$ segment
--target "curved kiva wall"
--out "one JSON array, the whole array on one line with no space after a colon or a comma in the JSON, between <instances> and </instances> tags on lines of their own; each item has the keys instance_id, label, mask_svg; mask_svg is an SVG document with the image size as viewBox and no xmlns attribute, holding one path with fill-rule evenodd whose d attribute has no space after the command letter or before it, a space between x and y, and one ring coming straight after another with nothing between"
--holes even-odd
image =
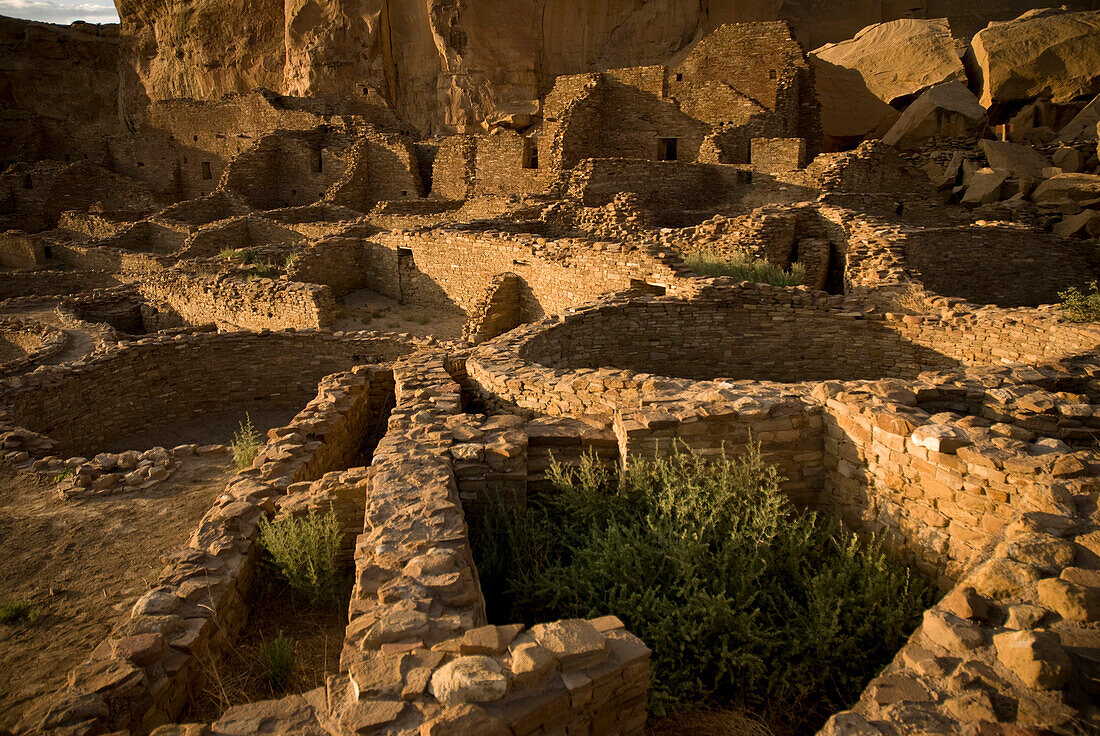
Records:
<instances>
[{"instance_id":1,"label":"curved kiva wall","mask_svg":"<svg viewBox=\"0 0 1100 736\"><path fill-rule=\"evenodd\" d=\"M530 333L519 348L518 356L527 362L560 369L615 367L645 373L694 379L753 380L784 382L899 378L912 379L924 371L950 369L958 366L1033 363L1092 350L1100 341L1100 330L1031 311L953 309L938 316L885 315L873 312L857 301L802 288L782 289L760 284L724 286L717 280L692 299L659 298L612 301L579 311Z\"/></svg>"},{"instance_id":2,"label":"curved kiva wall","mask_svg":"<svg viewBox=\"0 0 1100 736\"><path fill-rule=\"evenodd\" d=\"M171 423L195 420L205 415L259 402L272 409L302 406L315 394L318 381L324 376L357 365L389 361L413 351L416 343L374 333L351 333L338 337L331 333L310 331L270 333L209 333L136 341L91 359L82 367L58 367L26 376L18 387L0 385L0 416L6 412L8 420L56 440L61 455L91 455L111 439Z\"/></svg>"},{"instance_id":3,"label":"curved kiva wall","mask_svg":"<svg viewBox=\"0 0 1100 736\"><path fill-rule=\"evenodd\" d=\"M656 299L601 306L569 317L532 338L520 352L521 357L549 367L574 369L607 366L625 368L639 372L695 379L761 380L791 383L803 381L876 379L887 377L910 378L928 369L948 369L958 365L958 361L912 342L883 322L864 319L860 313L843 311L843 298L822 296L808 291L764 290L748 287L693 300Z\"/></svg>"}]
</instances>

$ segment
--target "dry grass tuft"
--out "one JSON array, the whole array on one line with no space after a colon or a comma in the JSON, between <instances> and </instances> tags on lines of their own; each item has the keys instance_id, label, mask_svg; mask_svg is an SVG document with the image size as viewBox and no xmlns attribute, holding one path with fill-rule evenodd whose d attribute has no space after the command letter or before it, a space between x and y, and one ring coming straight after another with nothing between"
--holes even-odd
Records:
<instances>
[{"instance_id":1,"label":"dry grass tuft","mask_svg":"<svg viewBox=\"0 0 1100 736\"><path fill-rule=\"evenodd\" d=\"M650 718L646 727L646 736L775 736L774 732L758 717L748 711L732 708L688 708L661 718Z\"/></svg>"}]
</instances>

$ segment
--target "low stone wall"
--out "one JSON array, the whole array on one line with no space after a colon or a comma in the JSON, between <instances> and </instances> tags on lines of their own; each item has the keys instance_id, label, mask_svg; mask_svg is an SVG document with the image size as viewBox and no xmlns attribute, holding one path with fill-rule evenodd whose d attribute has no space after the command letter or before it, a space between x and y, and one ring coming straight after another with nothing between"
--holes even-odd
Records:
<instances>
[{"instance_id":1,"label":"low stone wall","mask_svg":"<svg viewBox=\"0 0 1100 736\"><path fill-rule=\"evenodd\" d=\"M171 338L150 338L127 343L85 361L81 367L54 367L24 377L18 385L0 385L0 406L10 422L52 437L63 454L88 456L96 454L107 441L174 422L185 422L259 401L270 407L291 407L307 401L322 376L358 364L389 360L414 350L415 343L376 333L334 333L302 332L179 335Z\"/></svg>"},{"instance_id":2,"label":"low stone wall","mask_svg":"<svg viewBox=\"0 0 1100 736\"><path fill-rule=\"evenodd\" d=\"M287 273L289 280L308 283L327 285L338 294L361 288L366 288L398 300L402 299L398 270L398 255L395 249L387 248L372 241L359 237L333 236L317 242L297 255Z\"/></svg>"},{"instance_id":3,"label":"low stone wall","mask_svg":"<svg viewBox=\"0 0 1100 736\"><path fill-rule=\"evenodd\" d=\"M14 318L0 317L0 377L14 375L28 371L45 360L61 352L66 345L66 336L59 330L48 324Z\"/></svg>"},{"instance_id":4,"label":"low stone wall","mask_svg":"<svg viewBox=\"0 0 1100 736\"><path fill-rule=\"evenodd\" d=\"M41 239L35 237L19 231L0 232L0 268L17 268L32 267L44 263L46 259Z\"/></svg>"},{"instance_id":5,"label":"low stone wall","mask_svg":"<svg viewBox=\"0 0 1100 736\"><path fill-rule=\"evenodd\" d=\"M843 299L803 288L783 289L760 284L747 284L735 289L719 289L685 300L662 298L616 302L582 310L526 341L519 356L548 367L573 369L615 366L642 372L705 380L710 379L784 381L876 379L883 377L914 377L923 370L952 368L958 362L908 339L879 319L873 319Z\"/></svg>"},{"instance_id":6,"label":"low stone wall","mask_svg":"<svg viewBox=\"0 0 1100 736\"><path fill-rule=\"evenodd\" d=\"M515 234L502 231L473 232L440 227L413 231L396 231L376 237L379 243L397 252L401 296L406 302L444 308L460 308L468 313L476 308L493 279L503 273L515 273L526 286L521 296L524 313L532 318L559 313L592 301L607 293L628 290L634 282L661 284L672 294L691 287L691 274L676 255L651 244L629 245L624 243L564 239L552 240L533 234Z\"/></svg>"},{"instance_id":7,"label":"low stone wall","mask_svg":"<svg viewBox=\"0 0 1100 736\"><path fill-rule=\"evenodd\" d=\"M221 328L251 330L329 327L335 322L336 304L331 290L324 286L269 279L242 280L234 275L210 276L191 274L176 270L168 270L137 282L139 290L149 302L165 304L189 324L215 324Z\"/></svg>"},{"instance_id":8,"label":"low stone wall","mask_svg":"<svg viewBox=\"0 0 1100 736\"><path fill-rule=\"evenodd\" d=\"M318 489L306 482L325 475L358 453L364 438L356 433L389 409L393 375L388 369L363 366L322 380L315 399L284 428L272 431L272 439L259 455L252 467L237 474L200 523L187 546L163 556L167 565L150 588L85 662L70 672L67 687L38 699L25 712L15 730L22 734L91 734L115 729L140 735L174 719L186 704L190 686L211 661L218 661L248 619L248 591L260 552L257 542L259 520L279 508L305 507ZM362 525L362 515L337 502L340 517L353 529Z\"/></svg>"},{"instance_id":9,"label":"low stone wall","mask_svg":"<svg viewBox=\"0 0 1100 736\"><path fill-rule=\"evenodd\" d=\"M83 293L99 288L118 286L121 282L109 272L80 270L64 271L48 270L7 271L0 275L0 304L11 299L28 297L38 300L47 297Z\"/></svg>"},{"instance_id":10,"label":"low stone wall","mask_svg":"<svg viewBox=\"0 0 1100 736\"><path fill-rule=\"evenodd\" d=\"M622 193L634 194L645 208L660 210L698 210L734 199L749 183L750 175L741 168L720 164L701 164L672 161L648 161L637 159L596 158L583 160L569 172L565 186L567 196L578 200L586 206L603 206Z\"/></svg>"}]
</instances>

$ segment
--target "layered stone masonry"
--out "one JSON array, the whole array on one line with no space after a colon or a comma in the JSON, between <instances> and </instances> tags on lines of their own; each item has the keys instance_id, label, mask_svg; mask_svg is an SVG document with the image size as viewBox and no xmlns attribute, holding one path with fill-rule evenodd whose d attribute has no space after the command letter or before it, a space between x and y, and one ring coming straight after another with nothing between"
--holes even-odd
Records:
<instances>
[{"instance_id":1,"label":"layered stone masonry","mask_svg":"<svg viewBox=\"0 0 1100 736\"><path fill-rule=\"evenodd\" d=\"M309 330L268 333L202 333L138 339L69 365L55 366L0 382L0 421L49 436L56 444L55 453L86 456L98 452L105 443L171 422L185 422L261 400L269 407L295 406L311 397L321 376L354 365L390 360L413 351L422 341L378 333L336 333Z\"/></svg>"},{"instance_id":2,"label":"layered stone masonry","mask_svg":"<svg viewBox=\"0 0 1100 736\"><path fill-rule=\"evenodd\" d=\"M163 555L167 565L149 591L138 599L131 611L81 665L70 672L67 686L32 703L15 729L18 734L92 734L114 729L143 734L175 718L187 701L190 685L210 662L216 662L246 622L248 613L248 591L260 552L257 542L259 520L277 509L294 506L296 494L310 495L321 489L310 484L303 492L300 485L328 473L357 453L362 437L357 434L363 416L387 410L393 375L388 369L363 366L322 380L316 396L286 427L269 432L271 439L250 468L237 474L204 517L186 547ZM344 521L355 513L336 505Z\"/></svg>"},{"instance_id":3,"label":"layered stone masonry","mask_svg":"<svg viewBox=\"0 0 1100 736\"><path fill-rule=\"evenodd\" d=\"M170 269L140 280L137 285L144 298L152 303L165 305L189 324L198 325L212 323L226 329L273 330L292 328L302 329L330 327L335 323L337 307L332 290L324 286L264 278L245 280L230 274L211 276Z\"/></svg>"},{"instance_id":4,"label":"layered stone masonry","mask_svg":"<svg viewBox=\"0 0 1100 736\"><path fill-rule=\"evenodd\" d=\"M15 375L28 371L64 350L67 340L65 334L51 325L36 321L9 317L0 317L0 377Z\"/></svg>"}]
</instances>

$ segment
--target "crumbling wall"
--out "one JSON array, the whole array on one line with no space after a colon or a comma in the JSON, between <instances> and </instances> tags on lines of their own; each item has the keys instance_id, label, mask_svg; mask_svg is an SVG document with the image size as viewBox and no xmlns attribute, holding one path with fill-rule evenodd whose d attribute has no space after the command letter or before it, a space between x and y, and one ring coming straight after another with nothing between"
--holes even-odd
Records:
<instances>
[{"instance_id":1,"label":"crumbling wall","mask_svg":"<svg viewBox=\"0 0 1100 736\"><path fill-rule=\"evenodd\" d=\"M141 280L138 285L143 296L150 302L166 304L184 320L191 325L215 324L222 328L254 330L327 327L335 322L336 304L332 292L327 286L260 279L244 281L232 276L213 277L189 274L174 270L166 270Z\"/></svg>"},{"instance_id":2,"label":"crumbling wall","mask_svg":"<svg viewBox=\"0 0 1100 736\"><path fill-rule=\"evenodd\" d=\"M116 438L167 424L190 421L240 405L252 405L259 401L270 407L291 407L305 404L314 393L322 376L357 365L392 359L411 350L410 344L377 336L334 337L331 333L284 333L204 333L126 344L87 361L80 371L62 366L28 376L20 388L3 392L0 403L11 421L53 438L65 454L91 456Z\"/></svg>"},{"instance_id":3,"label":"crumbling wall","mask_svg":"<svg viewBox=\"0 0 1100 736\"><path fill-rule=\"evenodd\" d=\"M398 231L378 236L377 242L397 252L399 266L401 298L409 303L468 311L475 309L491 281L500 273L516 273L531 290L531 302L524 310L532 318L558 313L596 299L605 294L629 289L634 280L669 285L670 290L682 281L683 266L671 255L658 255L648 246L624 254L618 244L601 244L584 241L558 241L561 252L545 252L535 236L477 233L447 228L435 228L421 231Z\"/></svg>"}]
</instances>

